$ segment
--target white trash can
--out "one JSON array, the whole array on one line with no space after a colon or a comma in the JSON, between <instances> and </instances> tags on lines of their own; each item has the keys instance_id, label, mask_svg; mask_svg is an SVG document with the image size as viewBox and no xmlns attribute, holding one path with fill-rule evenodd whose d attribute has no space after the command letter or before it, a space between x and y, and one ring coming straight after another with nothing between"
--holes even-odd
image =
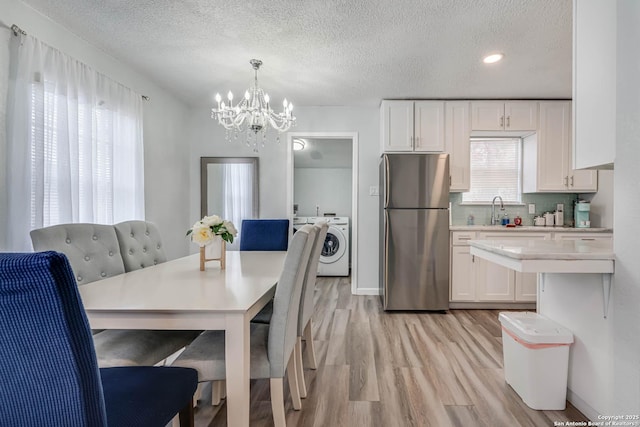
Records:
<instances>
[{"instance_id":1,"label":"white trash can","mask_svg":"<svg viewBox=\"0 0 640 427\"><path fill-rule=\"evenodd\" d=\"M568 372L569 346L574 341L572 332L547 318L532 312L501 312L498 317L502 325L502 333L505 380L518 394L527 405L533 409L540 410L565 410Z\"/></svg>"}]
</instances>

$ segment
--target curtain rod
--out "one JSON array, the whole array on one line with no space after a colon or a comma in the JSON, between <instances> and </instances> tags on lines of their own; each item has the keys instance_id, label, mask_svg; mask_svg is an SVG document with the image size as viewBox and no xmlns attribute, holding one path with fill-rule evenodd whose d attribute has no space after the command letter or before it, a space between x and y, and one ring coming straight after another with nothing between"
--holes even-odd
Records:
<instances>
[{"instance_id":1,"label":"curtain rod","mask_svg":"<svg viewBox=\"0 0 640 427\"><path fill-rule=\"evenodd\" d=\"M14 24L9 28L13 31L14 35L14 36L23 35L27 35L27 33L15 24Z\"/></svg>"},{"instance_id":2,"label":"curtain rod","mask_svg":"<svg viewBox=\"0 0 640 427\"><path fill-rule=\"evenodd\" d=\"M10 28L13 32L14 36L22 35L25 36L28 34L14 23ZM145 95L141 95L141 98L145 101L150 101L150 97Z\"/></svg>"}]
</instances>

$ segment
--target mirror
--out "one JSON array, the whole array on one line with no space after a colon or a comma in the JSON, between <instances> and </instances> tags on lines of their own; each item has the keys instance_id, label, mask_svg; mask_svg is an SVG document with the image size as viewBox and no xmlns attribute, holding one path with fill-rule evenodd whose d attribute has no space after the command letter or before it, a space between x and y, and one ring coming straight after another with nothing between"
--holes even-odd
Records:
<instances>
[{"instance_id":1,"label":"mirror","mask_svg":"<svg viewBox=\"0 0 640 427\"><path fill-rule=\"evenodd\" d=\"M258 157L201 157L201 217L208 215L218 215L224 219L232 221L238 230L240 230L242 219L259 217ZM237 241L230 245L228 249L236 249Z\"/></svg>"}]
</instances>

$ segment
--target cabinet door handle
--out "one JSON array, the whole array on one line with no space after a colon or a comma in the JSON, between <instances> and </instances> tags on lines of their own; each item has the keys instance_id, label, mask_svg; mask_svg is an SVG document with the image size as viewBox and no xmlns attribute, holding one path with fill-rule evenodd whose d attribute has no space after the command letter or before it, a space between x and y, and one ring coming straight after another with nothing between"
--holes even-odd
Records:
<instances>
[{"instance_id":1,"label":"cabinet door handle","mask_svg":"<svg viewBox=\"0 0 640 427\"><path fill-rule=\"evenodd\" d=\"M416 136L415 138L414 136L415 146L416 147L420 147L420 137Z\"/></svg>"},{"instance_id":2,"label":"cabinet door handle","mask_svg":"<svg viewBox=\"0 0 640 427\"><path fill-rule=\"evenodd\" d=\"M510 116L507 116L507 127L510 127Z\"/></svg>"},{"instance_id":3,"label":"cabinet door handle","mask_svg":"<svg viewBox=\"0 0 640 427\"><path fill-rule=\"evenodd\" d=\"M586 241L594 241L597 239L593 238L582 238L579 240Z\"/></svg>"},{"instance_id":4,"label":"cabinet door handle","mask_svg":"<svg viewBox=\"0 0 640 427\"><path fill-rule=\"evenodd\" d=\"M568 176L565 176L564 179L564 185L567 186L568 186Z\"/></svg>"},{"instance_id":5,"label":"cabinet door handle","mask_svg":"<svg viewBox=\"0 0 640 427\"><path fill-rule=\"evenodd\" d=\"M570 184L572 188L574 185L574 176L571 176L570 180Z\"/></svg>"},{"instance_id":6,"label":"cabinet door handle","mask_svg":"<svg viewBox=\"0 0 640 427\"><path fill-rule=\"evenodd\" d=\"M504 117L503 115L500 119L500 126L501 128L504 127Z\"/></svg>"},{"instance_id":7,"label":"cabinet door handle","mask_svg":"<svg viewBox=\"0 0 640 427\"><path fill-rule=\"evenodd\" d=\"M458 237L458 240L471 240L471 237Z\"/></svg>"},{"instance_id":8,"label":"cabinet door handle","mask_svg":"<svg viewBox=\"0 0 640 427\"><path fill-rule=\"evenodd\" d=\"M475 263L475 255L472 255L472 263Z\"/></svg>"}]
</instances>

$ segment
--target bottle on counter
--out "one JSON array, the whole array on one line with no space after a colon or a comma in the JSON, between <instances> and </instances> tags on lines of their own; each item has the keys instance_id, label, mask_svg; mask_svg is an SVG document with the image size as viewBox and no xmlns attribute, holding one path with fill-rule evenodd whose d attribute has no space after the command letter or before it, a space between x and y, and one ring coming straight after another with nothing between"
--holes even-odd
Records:
<instances>
[{"instance_id":1,"label":"bottle on counter","mask_svg":"<svg viewBox=\"0 0 640 427\"><path fill-rule=\"evenodd\" d=\"M555 226L563 226L564 224L564 216L563 211L558 211L558 210L554 212L554 220Z\"/></svg>"},{"instance_id":2,"label":"bottle on counter","mask_svg":"<svg viewBox=\"0 0 640 427\"><path fill-rule=\"evenodd\" d=\"M510 223L510 220L508 214L505 212L501 222L502 225L506 225Z\"/></svg>"},{"instance_id":3,"label":"bottle on counter","mask_svg":"<svg viewBox=\"0 0 640 427\"><path fill-rule=\"evenodd\" d=\"M474 225L474 218L473 214L469 214L468 218L467 219L467 225L472 226L470 225Z\"/></svg>"},{"instance_id":4,"label":"bottle on counter","mask_svg":"<svg viewBox=\"0 0 640 427\"><path fill-rule=\"evenodd\" d=\"M544 216L545 220L545 225L548 226L554 226L555 222L555 217L554 213L550 212L545 212Z\"/></svg>"}]
</instances>

